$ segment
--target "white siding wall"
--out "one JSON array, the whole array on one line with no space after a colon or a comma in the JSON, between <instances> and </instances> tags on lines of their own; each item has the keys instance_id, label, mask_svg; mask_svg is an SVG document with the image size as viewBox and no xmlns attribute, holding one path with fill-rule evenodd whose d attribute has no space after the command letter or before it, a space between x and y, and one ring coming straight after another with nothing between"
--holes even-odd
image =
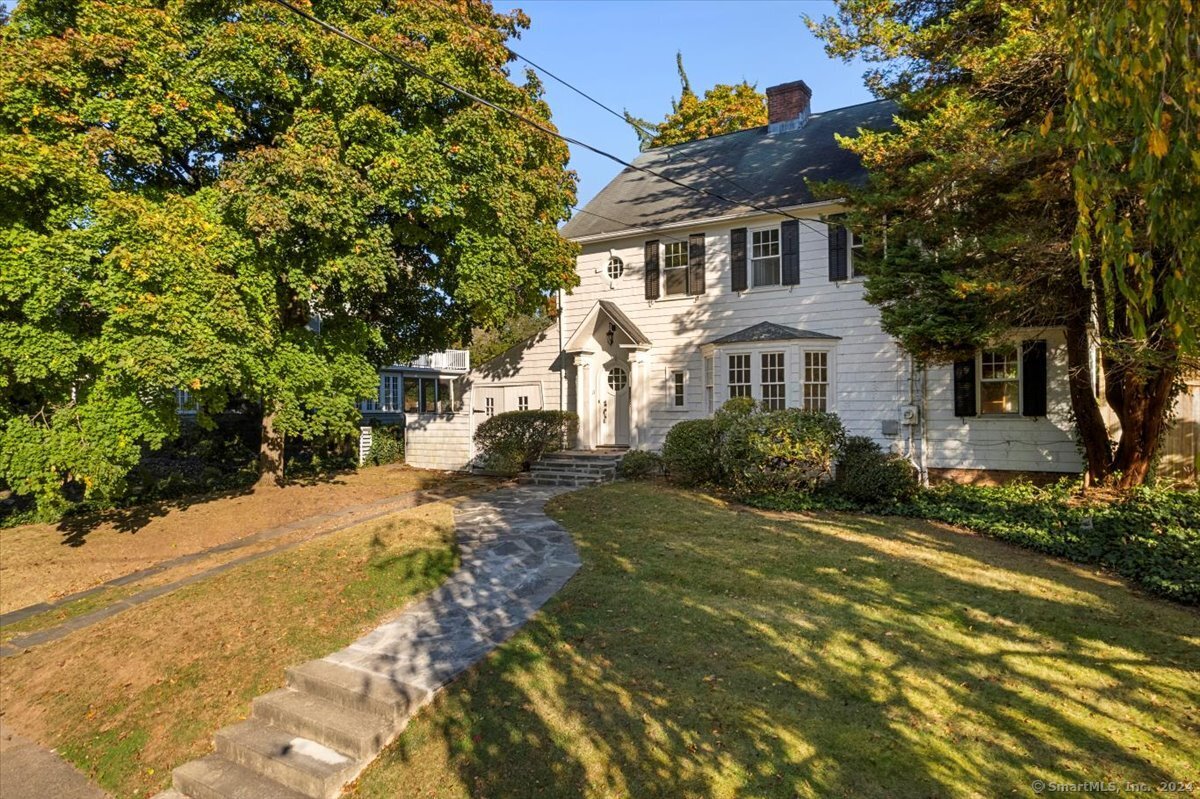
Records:
<instances>
[{"instance_id":1,"label":"white siding wall","mask_svg":"<svg viewBox=\"0 0 1200 799\"><path fill-rule=\"evenodd\" d=\"M439 415L426 415L410 414L406 423L405 462L413 467L455 471L467 469L473 455L471 414L465 411L459 413Z\"/></svg>"},{"instance_id":2,"label":"white siding wall","mask_svg":"<svg viewBox=\"0 0 1200 799\"><path fill-rule=\"evenodd\" d=\"M948 366L930 368L928 376L928 467L947 468L1066 472L1082 471L1082 460L1075 442L1067 377L1067 360L1064 336L1061 331L1024 330L1014 331L1012 339L1047 339L1047 417L1039 418L1010 415L993 416L983 415L961 419L954 416L952 367Z\"/></svg>"},{"instance_id":3,"label":"white siding wall","mask_svg":"<svg viewBox=\"0 0 1200 799\"><path fill-rule=\"evenodd\" d=\"M530 409L559 409L560 365L558 333L556 325L550 328L486 363L477 365L466 378L474 394L473 406L478 418L482 419L487 398L492 398L496 413L517 410L519 397L529 397Z\"/></svg>"},{"instance_id":4,"label":"white siding wall","mask_svg":"<svg viewBox=\"0 0 1200 799\"><path fill-rule=\"evenodd\" d=\"M752 289L739 295L730 290L730 230L734 227L753 227L780 222L780 218L763 217L756 221L669 231L669 237L686 240L689 233L706 233L706 294L694 297L664 297L652 303L644 299L643 266L645 241L656 238L662 243L671 240L667 235L645 235L585 247L578 260L581 283L564 303L566 332L570 334L598 299L614 301L653 342L649 371L652 376L648 439L643 442L651 448L659 448L668 429L679 420L706 415L702 344L765 320L840 337L833 362L835 391L829 408L840 415L851 434L871 436L885 446L900 444L900 439L882 436L883 419L896 419L908 395L906 358L880 327L878 311L862 300L862 280L832 283L828 279L828 244L822 223L800 224L800 285ZM687 371L685 411L669 407L668 375L675 370ZM626 271L618 281L609 281L606 269L610 253L622 258ZM788 405L800 396L799 371L789 362ZM723 357L716 365L716 402L719 406L726 397Z\"/></svg>"},{"instance_id":5,"label":"white siding wall","mask_svg":"<svg viewBox=\"0 0 1200 799\"><path fill-rule=\"evenodd\" d=\"M851 435L868 435L885 447L916 457L918 431L901 425L898 436L883 434L884 421L898 420L901 406L920 401L912 392L909 361L894 340L882 331L878 309L864 301L862 279L833 283L828 280L828 245L824 225L815 221L799 226L800 282L797 286L754 289L739 294L731 291L730 229L778 224L782 217L766 217L653 233L585 245L577 261L580 284L563 302L564 339L569 337L599 299L615 302L654 344L649 353L650 397L647 428L640 437L640 447L658 449L671 426L681 420L707 415L702 344L765 321L837 336L830 361L831 410L839 415ZM976 418L964 422L953 416L950 367L931 369L928 375L928 467L1076 471L1081 467L1067 415L1065 357L1061 334L1045 334L1050 341L1050 419ZM534 340L471 372L477 414L482 412L486 395L496 396L496 412L515 409L501 406L501 386L542 385L545 407L558 408L559 370L565 366L568 386L567 409L575 409L574 364L558 355L558 331L553 327ZM644 242L682 240L699 231L706 234L706 293L698 296L664 297L652 302L644 298ZM797 405L801 396L801 354L810 344L802 340L782 346L755 345L739 349L754 352L755 377L754 396L761 396L757 380L758 352L773 350L788 351L788 405ZM716 363L715 400L717 407L727 398L726 355L735 349L727 347ZM685 408L671 407L670 374L678 369L686 373ZM624 262L624 276L614 281L607 276L608 259L614 254Z\"/></svg>"}]
</instances>

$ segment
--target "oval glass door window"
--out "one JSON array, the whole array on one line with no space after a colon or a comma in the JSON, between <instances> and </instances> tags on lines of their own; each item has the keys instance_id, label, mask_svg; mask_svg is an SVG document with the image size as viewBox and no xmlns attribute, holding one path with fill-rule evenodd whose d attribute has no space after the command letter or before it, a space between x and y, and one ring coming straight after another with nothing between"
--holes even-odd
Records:
<instances>
[{"instance_id":1,"label":"oval glass door window","mask_svg":"<svg viewBox=\"0 0 1200 799\"><path fill-rule=\"evenodd\" d=\"M624 267L623 261L618 257L614 256L609 259L607 266L607 273L610 280L617 280L623 275Z\"/></svg>"},{"instance_id":2,"label":"oval glass door window","mask_svg":"<svg viewBox=\"0 0 1200 799\"><path fill-rule=\"evenodd\" d=\"M628 376L626 370L621 367L613 367L608 371L607 378L608 385L611 391L615 393L624 390L628 384Z\"/></svg>"}]
</instances>

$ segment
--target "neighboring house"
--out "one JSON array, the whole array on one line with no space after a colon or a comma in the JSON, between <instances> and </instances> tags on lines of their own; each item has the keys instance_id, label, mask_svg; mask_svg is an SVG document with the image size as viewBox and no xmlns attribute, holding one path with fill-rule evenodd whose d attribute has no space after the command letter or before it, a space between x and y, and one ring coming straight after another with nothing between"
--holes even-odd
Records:
<instances>
[{"instance_id":1,"label":"neighboring house","mask_svg":"<svg viewBox=\"0 0 1200 799\"><path fill-rule=\"evenodd\" d=\"M421 356L406 364L397 364L381 370L378 399L360 402L363 419L360 431L360 461L370 449L374 428L383 425L403 425L405 429L405 463L422 468L460 470L468 468L473 455L474 421L470 412L471 402L468 386L462 378L470 369L469 350L449 350Z\"/></svg>"},{"instance_id":2,"label":"neighboring house","mask_svg":"<svg viewBox=\"0 0 1200 799\"><path fill-rule=\"evenodd\" d=\"M855 156L838 146L834 135L890 125L894 107L883 101L810 114L810 89L801 81L768 89L769 125L642 153L635 163L683 182L800 217L754 211L689 191L634 169L625 169L563 228L563 234L583 246L577 262L580 285L561 300L558 324L469 373L474 413L484 416L525 407L573 410L580 416L579 446L659 449L672 424L709 415L731 396L750 396L774 408L799 407L836 412L851 435L864 435L912 459L927 474L969 477L980 470L1073 473L1082 469L1070 417L1064 336L1055 328L1014 330L1009 341L959 364L920 369L881 327L879 310L863 300L863 283L854 266L859 244L845 228L822 222L841 210L836 202L815 201L805 180L857 181L866 174Z\"/></svg>"}]
</instances>

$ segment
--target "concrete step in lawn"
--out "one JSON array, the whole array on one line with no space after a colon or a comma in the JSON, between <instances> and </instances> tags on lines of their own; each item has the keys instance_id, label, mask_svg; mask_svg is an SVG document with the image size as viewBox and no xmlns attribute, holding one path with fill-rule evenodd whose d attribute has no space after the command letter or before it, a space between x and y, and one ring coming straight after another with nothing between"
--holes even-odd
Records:
<instances>
[{"instance_id":1,"label":"concrete step in lawn","mask_svg":"<svg viewBox=\"0 0 1200 799\"><path fill-rule=\"evenodd\" d=\"M530 471L519 476L518 483L527 485L585 487L615 480L618 465L624 453L556 452L545 455L540 461L533 464Z\"/></svg>"},{"instance_id":2,"label":"concrete step in lawn","mask_svg":"<svg viewBox=\"0 0 1200 799\"><path fill-rule=\"evenodd\" d=\"M293 790L219 755L214 754L184 764L173 771L174 788L190 799L310 799L306 795ZM155 799L161 799L161 794Z\"/></svg>"},{"instance_id":3,"label":"concrete step in lawn","mask_svg":"<svg viewBox=\"0 0 1200 799\"><path fill-rule=\"evenodd\" d=\"M216 753L222 757L313 799L333 799L339 795L344 784L355 777L363 765L363 760L357 760L310 739L297 736L290 732L255 719L251 719L219 731L215 737Z\"/></svg>"},{"instance_id":4,"label":"concrete step in lawn","mask_svg":"<svg viewBox=\"0 0 1200 799\"><path fill-rule=\"evenodd\" d=\"M312 695L291 689L284 688L253 699L253 717L297 735L311 740L357 759L372 757L386 745L396 732L394 723L370 713L346 708Z\"/></svg>"}]
</instances>

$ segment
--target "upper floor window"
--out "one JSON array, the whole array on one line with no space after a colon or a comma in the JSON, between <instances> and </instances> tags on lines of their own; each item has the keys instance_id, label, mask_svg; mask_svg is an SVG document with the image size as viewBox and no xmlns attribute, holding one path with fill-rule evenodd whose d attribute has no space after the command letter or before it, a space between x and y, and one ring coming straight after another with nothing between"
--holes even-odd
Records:
<instances>
[{"instance_id":1,"label":"upper floor window","mask_svg":"<svg viewBox=\"0 0 1200 799\"><path fill-rule=\"evenodd\" d=\"M751 358L749 353L729 355L728 366L729 370L728 375L729 397L752 397Z\"/></svg>"},{"instance_id":2,"label":"upper floor window","mask_svg":"<svg viewBox=\"0 0 1200 799\"><path fill-rule=\"evenodd\" d=\"M607 275L610 281L616 281L624 274L624 264L621 258L612 255L609 260L607 266Z\"/></svg>"},{"instance_id":3,"label":"upper floor window","mask_svg":"<svg viewBox=\"0 0 1200 799\"><path fill-rule=\"evenodd\" d=\"M665 244L663 270L664 278L664 292L665 296L685 295L689 293L688 278L688 241L673 241Z\"/></svg>"},{"instance_id":4,"label":"upper floor window","mask_svg":"<svg viewBox=\"0 0 1200 799\"><path fill-rule=\"evenodd\" d=\"M783 410L786 406L786 383L785 354L781 352L770 352L761 354L761 393L763 406L768 410Z\"/></svg>"},{"instance_id":5,"label":"upper floor window","mask_svg":"<svg viewBox=\"0 0 1200 799\"><path fill-rule=\"evenodd\" d=\"M777 285L781 284L780 231L778 227L751 231L751 258L752 286L756 287L760 286Z\"/></svg>"},{"instance_id":6,"label":"upper floor window","mask_svg":"<svg viewBox=\"0 0 1200 799\"><path fill-rule=\"evenodd\" d=\"M987 350L981 352L980 391L980 413L985 414L1014 414L1018 412L1020 391L1019 357L1016 346Z\"/></svg>"},{"instance_id":7,"label":"upper floor window","mask_svg":"<svg viewBox=\"0 0 1200 799\"><path fill-rule=\"evenodd\" d=\"M813 411L826 411L828 406L828 353L821 351L806 351L804 355L803 396L803 409Z\"/></svg>"},{"instance_id":8,"label":"upper floor window","mask_svg":"<svg viewBox=\"0 0 1200 799\"><path fill-rule=\"evenodd\" d=\"M861 236L856 234L852 230L848 230L847 235L849 246L848 265L850 278L863 276L863 273L858 269L857 264L863 251L863 246L864 242Z\"/></svg>"}]
</instances>

